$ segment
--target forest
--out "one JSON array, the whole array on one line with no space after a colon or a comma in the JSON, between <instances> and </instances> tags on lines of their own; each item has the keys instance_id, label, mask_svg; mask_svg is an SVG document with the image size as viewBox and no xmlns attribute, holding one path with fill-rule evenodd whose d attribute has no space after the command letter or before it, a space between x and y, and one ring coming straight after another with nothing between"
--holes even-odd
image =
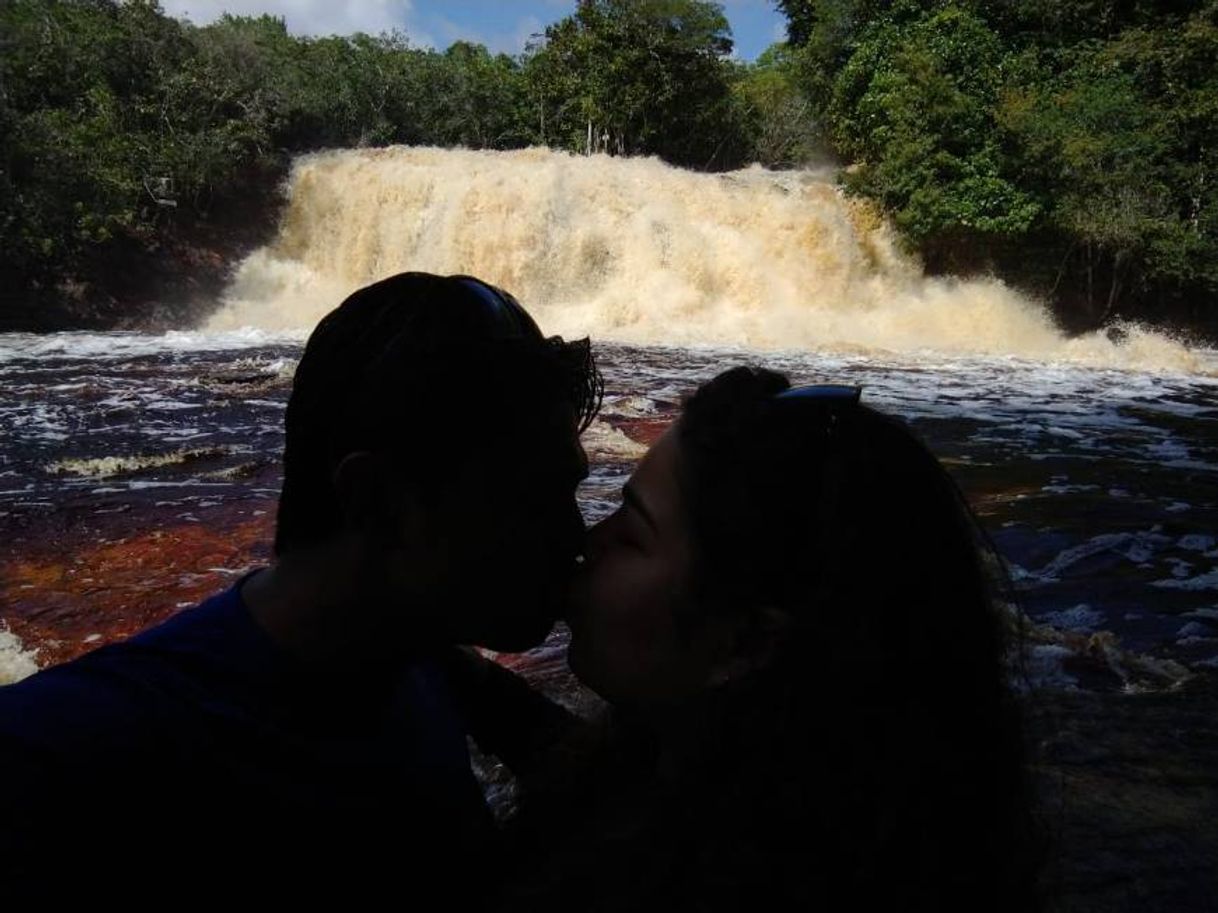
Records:
<instances>
[{"instance_id":1,"label":"forest","mask_svg":"<svg viewBox=\"0 0 1218 913\"><path fill-rule=\"evenodd\" d=\"M258 223L274 211L276 190L293 155L316 149L407 144L503 149L542 145L578 153L655 156L682 168L721 172L752 164L785 169L830 159L840 162L844 190L875 202L931 273L993 273L1049 303L1067 328L1086 329L1120 316L1213 331L1218 283L1218 56L1218 0L897 0L775 0L788 21L788 38L749 63L737 59L723 5L702 0L583 0L513 57L460 41L443 50L417 46L403 33L312 38L291 35L280 18L229 16L202 27L167 17L155 0L5 0L0 12L0 311L44 307L120 284L186 239Z\"/></svg>"}]
</instances>

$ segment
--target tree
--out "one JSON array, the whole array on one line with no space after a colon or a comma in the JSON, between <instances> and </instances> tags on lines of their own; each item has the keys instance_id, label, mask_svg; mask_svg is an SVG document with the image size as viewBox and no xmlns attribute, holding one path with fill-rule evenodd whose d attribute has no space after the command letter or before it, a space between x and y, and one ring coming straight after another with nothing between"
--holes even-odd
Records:
<instances>
[{"instance_id":1,"label":"tree","mask_svg":"<svg viewBox=\"0 0 1218 913\"><path fill-rule=\"evenodd\" d=\"M427 119L431 125L432 142L439 145L457 145L477 149L522 147L533 139L526 108L527 104L523 71L516 61L504 54L493 55L482 45L458 41L433 60L430 81L424 94L429 104Z\"/></svg>"},{"instance_id":2,"label":"tree","mask_svg":"<svg viewBox=\"0 0 1218 913\"><path fill-rule=\"evenodd\" d=\"M837 77L825 120L837 147L860 165L849 178L851 188L880 200L906 236L936 257L964 243L979 243L985 236L1010 237L1027 232L1041 208L1035 197L1009 180L992 110L1001 84L1004 49L999 37L977 16L950 4L911 23L880 19L856 39L853 52Z\"/></svg>"},{"instance_id":3,"label":"tree","mask_svg":"<svg viewBox=\"0 0 1218 913\"><path fill-rule=\"evenodd\" d=\"M824 146L814 117L812 104L800 87L798 51L780 42L767 48L752 65L740 65L733 81L733 94L745 120L749 146L748 158L767 167L788 168L805 164L824 154Z\"/></svg>"},{"instance_id":4,"label":"tree","mask_svg":"<svg viewBox=\"0 0 1218 913\"><path fill-rule=\"evenodd\" d=\"M739 110L732 102L727 57L732 48L730 30L720 4L691 0L582 0L574 14L547 28L544 43L533 50L526 63L531 107L541 139L569 148L625 154L655 154L675 163L705 168L738 161L745 147Z\"/></svg>"},{"instance_id":5,"label":"tree","mask_svg":"<svg viewBox=\"0 0 1218 913\"><path fill-rule=\"evenodd\" d=\"M898 0L780 0L798 67L797 79L835 150L851 164L845 179L848 189L875 199L891 214L906 240L935 268L997 268L1009 278L1059 300L1073 325L1093 323L1132 309L1198 302L1218 291L1218 201L1212 177L1218 158L1218 2L1211 0Z\"/></svg>"},{"instance_id":6,"label":"tree","mask_svg":"<svg viewBox=\"0 0 1218 913\"><path fill-rule=\"evenodd\" d=\"M1218 28L1212 20L1198 15L1179 30L1130 29L1113 42L1080 45L1069 54L1061 71L1029 80L1007 93L999 110L1000 121L1018 143L1021 182L1039 187L1046 202L1047 227L1061 237L1064 248L1057 274L1059 282L1072 267L1079 276L1081 302L1101 320L1111 315L1127 293L1191 284L1218 291L1218 220L1214 215L1218 194L1208 179L1218 161L1214 151L1218 138L1218 80L1209 63L1218 52Z\"/></svg>"}]
</instances>

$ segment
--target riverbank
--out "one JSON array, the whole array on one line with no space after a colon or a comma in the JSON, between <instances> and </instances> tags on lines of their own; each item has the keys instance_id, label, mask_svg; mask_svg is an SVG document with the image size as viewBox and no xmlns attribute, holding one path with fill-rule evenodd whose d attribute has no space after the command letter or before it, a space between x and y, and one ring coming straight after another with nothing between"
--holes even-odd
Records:
<instances>
[{"instance_id":1,"label":"riverbank","mask_svg":"<svg viewBox=\"0 0 1218 913\"><path fill-rule=\"evenodd\" d=\"M1158 284L1124 289L1120 295L1108 300L1109 288L1102 288L1092 265L1082 258L1067 238L1045 232L1002 242L992 238L970 238L927 241L915 251L928 275L973 278L995 276L1032 299L1043 303L1063 332L1072 336L1108 327L1119 337L1123 325L1134 324L1182 338L1195 345L1218 346L1218 305L1213 294L1197 286Z\"/></svg>"},{"instance_id":2,"label":"riverbank","mask_svg":"<svg viewBox=\"0 0 1218 913\"><path fill-rule=\"evenodd\" d=\"M73 272L51 279L0 275L0 332L53 332L69 330L131 330L154 332L190 328L213 307L232 277L233 270L245 256L274 237L284 201L281 182L284 170L261 173L247 182L240 194L212 201L203 214L185 205L159 213L161 222L97 246L77 260Z\"/></svg>"}]
</instances>

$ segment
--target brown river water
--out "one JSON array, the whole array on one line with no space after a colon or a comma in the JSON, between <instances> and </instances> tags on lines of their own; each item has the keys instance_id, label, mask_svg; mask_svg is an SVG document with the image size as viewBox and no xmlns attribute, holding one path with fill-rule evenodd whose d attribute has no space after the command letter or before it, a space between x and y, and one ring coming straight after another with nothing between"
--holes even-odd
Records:
<instances>
[{"instance_id":1,"label":"brown river water","mask_svg":"<svg viewBox=\"0 0 1218 913\"><path fill-rule=\"evenodd\" d=\"M1060 334L1040 307L997 282L929 279L899 250L884 222L839 194L824 171L691 175L650 160L587 159L539 150L509 153L389 149L309 155L296 163L280 236L237 267L229 291L200 326L155 337L133 333L0 335L0 683L151 625L225 586L237 573L267 560L277 495L284 406L304 338L318 317L361 284L405 268L474 273L514 291L548 331L593 338L608 385L604 411L585 439L594 466L580 499L589 522L611 510L629 470L696 384L730 365L755 362L787 371L795 382L836 381L863 385L865 402L907 418L957 478L1010 567L1024 608L1037 627L1030 641L1033 679L1049 688L1165 690L1218 665L1218 353L1130 325L1071 339ZM531 656L514 661L543 675L561 669L562 630ZM876 530L877 565L894 537L916 531Z\"/></svg>"}]
</instances>

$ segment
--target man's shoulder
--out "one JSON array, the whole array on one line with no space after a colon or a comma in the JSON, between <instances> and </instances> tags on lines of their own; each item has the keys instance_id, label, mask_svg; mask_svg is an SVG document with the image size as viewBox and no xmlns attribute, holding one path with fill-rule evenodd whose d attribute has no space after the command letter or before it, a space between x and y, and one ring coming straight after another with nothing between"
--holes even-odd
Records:
<instances>
[{"instance_id":1,"label":"man's shoulder","mask_svg":"<svg viewBox=\"0 0 1218 913\"><path fill-rule=\"evenodd\" d=\"M150 721L173 712L174 694L189 682L191 666L202 664L208 655L220 651L233 626L230 616L234 611L235 588L230 588L127 640L104 646L66 663L47 668L15 684L0 687L0 741L38 749L68 750L77 745L94 750L134 732L147 732Z\"/></svg>"}]
</instances>

